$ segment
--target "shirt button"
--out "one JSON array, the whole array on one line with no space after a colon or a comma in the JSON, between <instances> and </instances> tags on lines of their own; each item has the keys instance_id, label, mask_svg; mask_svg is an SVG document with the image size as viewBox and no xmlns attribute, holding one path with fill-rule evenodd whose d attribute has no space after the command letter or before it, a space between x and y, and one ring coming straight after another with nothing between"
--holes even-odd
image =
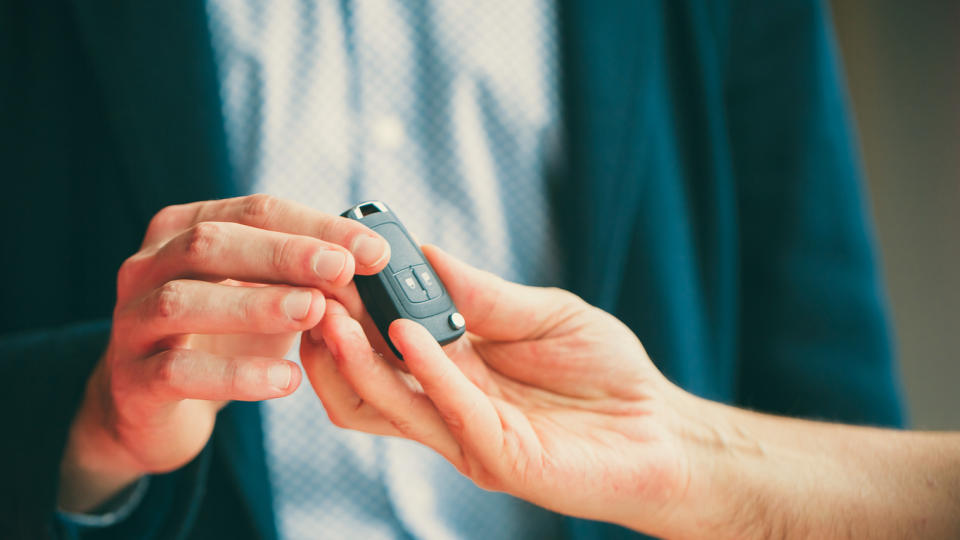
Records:
<instances>
[{"instance_id":1,"label":"shirt button","mask_svg":"<svg viewBox=\"0 0 960 540\"><path fill-rule=\"evenodd\" d=\"M395 116L385 116L376 120L372 125L372 138L375 143L382 148L389 150L397 150L405 143L406 137L404 127L400 119Z\"/></svg>"}]
</instances>

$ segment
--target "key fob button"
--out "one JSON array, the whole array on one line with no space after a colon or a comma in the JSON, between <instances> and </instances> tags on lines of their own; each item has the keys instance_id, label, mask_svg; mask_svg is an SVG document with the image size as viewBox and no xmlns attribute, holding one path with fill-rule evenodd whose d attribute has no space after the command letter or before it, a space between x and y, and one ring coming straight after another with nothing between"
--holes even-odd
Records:
<instances>
[{"instance_id":1,"label":"key fob button","mask_svg":"<svg viewBox=\"0 0 960 540\"><path fill-rule=\"evenodd\" d=\"M454 330L459 330L465 327L465 319L459 312L455 312L448 317L448 322L450 326Z\"/></svg>"},{"instance_id":2,"label":"key fob button","mask_svg":"<svg viewBox=\"0 0 960 540\"><path fill-rule=\"evenodd\" d=\"M409 268L393 275L400 286L408 300L412 303L419 303L428 300L428 293L420 284L414 275L413 269Z\"/></svg>"},{"instance_id":3,"label":"key fob button","mask_svg":"<svg viewBox=\"0 0 960 540\"><path fill-rule=\"evenodd\" d=\"M412 268L414 274L421 285L426 291L428 298L431 299L437 298L443 294L442 289L437 279L426 265L419 265Z\"/></svg>"}]
</instances>

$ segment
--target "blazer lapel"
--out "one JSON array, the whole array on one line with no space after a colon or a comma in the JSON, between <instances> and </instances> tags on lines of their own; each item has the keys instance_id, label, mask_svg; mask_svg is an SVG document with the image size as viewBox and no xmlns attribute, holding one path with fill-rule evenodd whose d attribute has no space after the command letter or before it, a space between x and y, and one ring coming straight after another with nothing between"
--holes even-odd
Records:
<instances>
[{"instance_id":1,"label":"blazer lapel","mask_svg":"<svg viewBox=\"0 0 960 540\"><path fill-rule=\"evenodd\" d=\"M87 49L93 70L101 84L120 153L117 157L126 169L132 195L146 219L166 205L234 195L235 189L230 181L216 71L202 2L164 2L90 1L76 0L74 6L81 38Z\"/></svg>"},{"instance_id":2,"label":"blazer lapel","mask_svg":"<svg viewBox=\"0 0 960 540\"><path fill-rule=\"evenodd\" d=\"M655 104L650 86L658 62L659 25L650 3L625 0L598 2L587 0L564 0L560 6L564 104L569 162L567 176L558 193L557 208L566 245L571 247L568 253L569 284L573 290L595 305L608 310L614 309L623 275L642 183L643 165L647 159L645 139L652 131L644 128L651 117L647 110Z\"/></svg>"}]
</instances>

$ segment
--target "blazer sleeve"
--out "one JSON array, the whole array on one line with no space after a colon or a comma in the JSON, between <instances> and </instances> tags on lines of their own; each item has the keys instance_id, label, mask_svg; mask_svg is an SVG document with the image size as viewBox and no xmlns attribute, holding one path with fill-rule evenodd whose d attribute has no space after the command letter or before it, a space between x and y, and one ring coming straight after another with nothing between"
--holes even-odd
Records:
<instances>
[{"instance_id":1,"label":"blazer sleeve","mask_svg":"<svg viewBox=\"0 0 960 540\"><path fill-rule=\"evenodd\" d=\"M742 325L738 400L743 405L778 413L881 425L901 426L903 419L886 306L846 97L829 16L823 4L809 0L770 2L761 0L736 4L730 18L726 94L734 168L741 219Z\"/></svg>"},{"instance_id":2,"label":"blazer sleeve","mask_svg":"<svg viewBox=\"0 0 960 540\"><path fill-rule=\"evenodd\" d=\"M200 503L209 459L207 450L185 467L173 473L152 477L146 493L137 508L121 522L109 527L81 530L57 518L56 501L59 478L59 466L71 422L82 397L87 379L107 343L110 328L108 319L69 325L54 329L19 333L0 337L0 380L4 381L4 392L1 398L3 430L0 439L0 486L0 538L172 538L184 535Z\"/></svg>"}]
</instances>

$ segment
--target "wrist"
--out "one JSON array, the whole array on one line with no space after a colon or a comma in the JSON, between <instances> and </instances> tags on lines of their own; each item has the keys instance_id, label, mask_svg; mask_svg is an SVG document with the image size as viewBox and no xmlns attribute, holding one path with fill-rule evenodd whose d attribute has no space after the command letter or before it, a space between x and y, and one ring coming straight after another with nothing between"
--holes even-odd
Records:
<instances>
[{"instance_id":1,"label":"wrist","mask_svg":"<svg viewBox=\"0 0 960 540\"><path fill-rule=\"evenodd\" d=\"M721 538L826 537L838 534L835 525L858 513L862 491L869 482L857 463L837 458L837 450L826 444L833 430L848 428L825 425L814 430L808 421L774 417L708 401L688 394L685 408L681 409L675 431L679 447L683 450L690 465L688 485L673 517L669 536L679 538L717 537Z\"/></svg>"},{"instance_id":2,"label":"wrist","mask_svg":"<svg viewBox=\"0 0 960 540\"><path fill-rule=\"evenodd\" d=\"M671 427L679 451L687 465L687 481L665 524L665 536L672 538L734 537L741 538L767 537L769 532L782 530L778 525L781 520L772 509L773 500L766 496L766 482L777 478L776 456L770 455L760 440L754 437L748 421L749 412L741 416L742 411L695 396L677 388L677 395L672 400L675 417Z\"/></svg>"},{"instance_id":3,"label":"wrist","mask_svg":"<svg viewBox=\"0 0 960 540\"><path fill-rule=\"evenodd\" d=\"M95 369L88 382L81 405L70 427L67 443L60 465L60 478L58 494L58 507L62 510L73 512L87 512L99 506L146 474L114 436L108 426L108 414L104 396L105 382L101 362Z\"/></svg>"}]
</instances>

